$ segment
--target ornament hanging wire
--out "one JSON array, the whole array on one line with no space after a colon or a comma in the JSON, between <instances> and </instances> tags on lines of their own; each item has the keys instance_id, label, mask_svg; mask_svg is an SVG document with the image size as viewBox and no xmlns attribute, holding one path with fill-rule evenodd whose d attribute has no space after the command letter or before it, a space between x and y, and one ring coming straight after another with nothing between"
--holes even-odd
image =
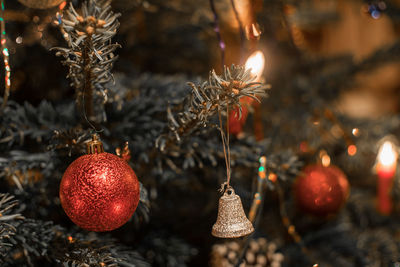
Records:
<instances>
[{"instance_id":1,"label":"ornament hanging wire","mask_svg":"<svg viewBox=\"0 0 400 267\"><path fill-rule=\"evenodd\" d=\"M223 147L225 162L226 166L227 176L226 183L225 181L222 185L221 191L225 192L226 190L230 188L231 170L230 146L229 141L230 143L229 132L229 116L228 118L229 110L229 104L227 105L226 116L226 134L224 133L222 120L221 111L218 105L218 117L220 126L219 129L221 136Z\"/></svg>"},{"instance_id":2,"label":"ornament hanging wire","mask_svg":"<svg viewBox=\"0 0 400 267\"><path fill-rule=\"evenodd\" d=\"M83 115L88 124L89 124L96 134L99 133L103 132L104 130L104 128L102 128L99 130L98 131L94 124L92 124L88 118L86 113L85 96L86 92L86 88L84 86L83 90L82 99L82 105Z\"/></svg>"},{"instance_id":3,"label":"ornament hanging wire","mask_svg":"<svg viewBox=\"0 0 400 267\"><path fill-rule=\"evenodd\" d=\"M67 35L62 26L63 22L63 13L64 9L66 6L66 1L63 1L59 6L59 10L56 14L56 22L59 26L60 29L63 36L66 41L69 41L68 35ZM86 91L86 86L83 87L82 98L82 110L83 116L86 121L90 126L96 134L104 131L104 127L99 130L97 130L96 126L91 122L87 116L86 109L85 99ZM105 102L107 101L107 97L105 95ZM92 88L89 90L93 90ZM72 5L71 2L70 5Z\"/></svg>"}]
</instances>

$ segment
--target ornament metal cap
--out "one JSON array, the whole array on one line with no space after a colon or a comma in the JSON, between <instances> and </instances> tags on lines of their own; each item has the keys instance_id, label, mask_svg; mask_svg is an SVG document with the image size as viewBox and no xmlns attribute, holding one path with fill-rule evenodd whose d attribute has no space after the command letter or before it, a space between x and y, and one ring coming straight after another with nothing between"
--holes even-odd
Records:
<instances>
[{"instance_id":1,"label":"ornament metal cap","mask_svg":"<svg viewBox=\"0 0 400 267\"><path fill-rule=\"evenodd\" d=\"M228 187L219 201L218 215L216 223L212 226L212 235L216 237L223 238L236 238L240 237L245 236L254 232L254 228L252 224L245 215L241 200L239 196L235 194L233 188Z\"/></svg>"},{"instance_id":2,"label":"ornament metal cap","mask_svg":"<svg viewBox=\"0 0 400 267\"><path fill-rule=\"evenodd\" d=\"M103 153L104 151L103 144L100 140L97 134L93 134L92 136L92 140L87 142L86 144L87 148L87 154L96 154Z\"/></svg>"}]
</instances>

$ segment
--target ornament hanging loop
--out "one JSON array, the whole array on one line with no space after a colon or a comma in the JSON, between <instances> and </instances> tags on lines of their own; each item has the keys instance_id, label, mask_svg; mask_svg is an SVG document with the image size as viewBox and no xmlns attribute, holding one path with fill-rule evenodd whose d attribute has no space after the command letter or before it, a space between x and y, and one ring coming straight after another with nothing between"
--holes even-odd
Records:
<instances>
[{"instance_id":1,"label":"ornament hanging loop","mask_svg":"<svg viewBox=\"0 0 400 267\"><path fill-rule=\"evenodd\" d=\"M233 194L234 196L235 192L234 189L230 186L228 186L225 191L224 194L225 195L227 195L228 196Z\"/></svg>"},{"instance_id":2,"label":"ornament hanging loop","mask_svg":"<svg viewBox=\"0 0 400 267\"><path fill-rule=\"evenodd\" d=\"M230 186L226 180L225 182L221 184L220 188L218 190L221 194L225 194L228 193L228 195L234 194L235 193L233 187Z\"/></svg>"},{"instance_id":3,"label":"ornament hanging loop","mask_svg":"<svg viewBox=\"0 0 400 267\"><path fill-rule=\"evenodd\" d=\"M93 134L92 136L92 140L86 143L87 149L87 154L96 154L103 153L104 151L103 143L101 142L99 137L97 134Z\"/></svg>"}]
</instances>

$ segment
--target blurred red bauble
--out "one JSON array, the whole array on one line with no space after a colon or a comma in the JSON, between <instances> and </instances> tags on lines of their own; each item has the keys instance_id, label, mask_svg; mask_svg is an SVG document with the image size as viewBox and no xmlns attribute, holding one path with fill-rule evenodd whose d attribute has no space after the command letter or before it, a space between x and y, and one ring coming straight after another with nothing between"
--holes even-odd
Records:
<instances>
[{"instance_id":1,"label":"blurred red bauble","mask_svg":"<svg viewBox=\"0 0 400 267\"><path fill-rule=\"evenodd\" d=\"M100 232L113 230L121 226L127 222L133 214L137 207L140 196L140 188L138 180L134 172L128 164L122 159L115 155L109 153L103 152L101 142L94 137L91 145L94 141L96 145L92 147L92 151L87 155L83 155L70 164L63 176L60 186L60 198L63 209L71 220L79 226L87 230Z\"/></svg>"},{"instance_id":2,"label":"blurred red bauble","mask_svg":"<svg viewBox=\"0 0 400 267\"><path fill-rule=\"evenodd\" d=\"M295 196L300 209L310 214L323 217L328 215L337 213L346 201L349 194L349 184L345 175L340 169L334 166L325 167L321 165L308 165L303 171L303 175L298 178L295 184Z\"/></svg>"},{"instance_id":3,"label":"blurred red bauble","mask_svg":"<svg viewBox=\"0 0 400 267\"><path fill-rule=\"evenodd\" d=\"M326 170L332 174L333 176L337 177L338 180L344 194L344 202L347 200L350 194L350 185L347 179L347 177L342 170L337 167L338 166L331 165L327 167L326 166Z\"/></svg>"}]
</instances>

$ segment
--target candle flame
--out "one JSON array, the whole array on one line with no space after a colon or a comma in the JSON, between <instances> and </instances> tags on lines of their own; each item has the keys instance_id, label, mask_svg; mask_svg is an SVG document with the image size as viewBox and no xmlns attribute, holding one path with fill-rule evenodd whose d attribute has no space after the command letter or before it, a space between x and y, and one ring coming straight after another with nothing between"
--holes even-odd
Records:
<instances>
[{"instance_id":1,"label":"candle flame","mask_svg":"<svg viewBox=\"0 0 400 267\"><path fill-rule=\"evenodd\" d=\"M383 145L381 147L379 151L378 158L379 163L383 165L384 166L391 166L396 164L398 156L398 154L395 149L393 143L389 142L390 141L385 141Z\"/></svg>"},{"instance_id":2,"label":"candle flame","mask_svg":"<svg viewBox=\"0 0 400 267\"><path fill-rule=\"evenodd\" d=\"M260 82L261 78L264 68L265 62L265 58L263 54L259 49L258 51L256 51L250 55L245 64L246 69L250 69L251 67L251 73L252 75L257 77L256 80Z\"/></svg>"}]
</instances>

